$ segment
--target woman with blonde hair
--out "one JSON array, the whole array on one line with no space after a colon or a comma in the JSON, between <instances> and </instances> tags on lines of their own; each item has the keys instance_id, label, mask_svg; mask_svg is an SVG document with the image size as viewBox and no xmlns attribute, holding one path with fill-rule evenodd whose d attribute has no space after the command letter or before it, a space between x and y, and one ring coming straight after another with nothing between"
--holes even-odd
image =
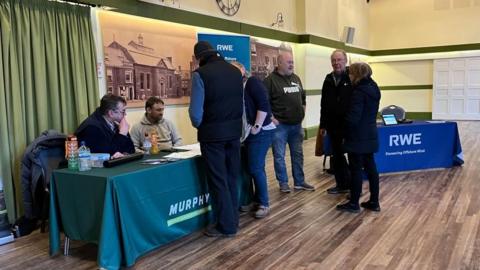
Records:
<instances>
[{"instance_id":1,"label":"woman with blonde hair","mask_svg":"<svg viewBox=\"0 0 480 270\"><path fill-rule=\"evenodd\" d=\"M374 158L374 153L378 151L378 139L376 121L381 95L378 87L376 83L371 77L372 71L369 65L362 62L351 64L349 70L349 75L353 88L350 107L345 119L346 127L344 147L348 154L349 166L352 184L350 194L350 200L346 203L337 205L337 210L356 213L360 212L360 206L376 212L380 211L379 196L379 177ZM370 197L369 201L359 204L360 195L362 190L362 182L363 178L362 169L366 172L369 182Z\"/></svg>"}]
</instances>

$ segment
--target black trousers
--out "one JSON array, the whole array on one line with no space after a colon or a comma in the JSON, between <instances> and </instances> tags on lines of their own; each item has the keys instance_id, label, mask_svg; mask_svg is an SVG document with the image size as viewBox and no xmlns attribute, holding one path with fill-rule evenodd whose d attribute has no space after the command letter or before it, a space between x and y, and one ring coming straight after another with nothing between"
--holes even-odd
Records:
<instances>
[{"instance_id":1,"label":"black trousers","mask_svg":"<svg viewBox=\"0 0 480 270\"><path fill-rule=\"evenodd\" d=\"M331 141L332 149L332 160L335 179L336 183L336 187L340 189L350 189L351 183L351 178L349 169L347 161L345 157L343 148L342 144L343 136L339 132L333 131L326 131L329 135Z\"/></svg>"},{"instance_id":2,"label":"black trousers","mask_svg":"<svg viewBox=\"0 0 480 270\"><path fill-rule=\"evenodd\" d=\"M217 221L216 225L216 229L225 234L235 234L237 231L239 217L238 216L238 204L237 181L240 171L240 139L216 142L201 142L200 144L202 155L206 161L207 167L208 182L209 190L212 196L214 213Z\"/></svg>"},{"instance_id":3,"label":"black trousers","mask_svg":"<svg viewBox=\"0 0 480 270\"><path fill-rule=\"evenodd\" d=\"M348 155L350 171L351 171L352 186L350 196L351 194L350 202L358 205L360 196L362 190L363 174L363 170L366 172L369 183L370 197L370 201L374 203L379 203L379 177L375 162L373 153L367 154L363 154L349 153Z\"/></svg>"}]
</instances>

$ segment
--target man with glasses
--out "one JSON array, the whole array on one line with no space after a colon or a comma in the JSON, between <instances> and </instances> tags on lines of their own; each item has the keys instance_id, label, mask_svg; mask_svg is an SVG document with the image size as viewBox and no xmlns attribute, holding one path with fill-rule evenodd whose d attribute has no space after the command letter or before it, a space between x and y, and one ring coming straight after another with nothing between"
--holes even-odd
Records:
<instances>
[{"instance_id":1,"label":"man with glasses","mask_svg":"<svg viewBox=\"0 0 480 270\"><path fill-rule=\"evenodd\" d=\"M109 153L114 158L122 157L125 154L135 153L134 146L129 134L129 125L126 120L126 102L124 98L112 94L108 94L102 97L100 107L97 108L95 112L82 122L75 132L79 142L84 141L90 149L92 153Z\"/></svg>"},{"instance_id":2,"label":"man with glasses","mask_svg":"<svg viewBox=\"0 0 480 270\"><path fill-rule=\"evenodd\" d=\"M350 105L350 99L352 91L351 83L348 75L347 56L345 51L338 49L332 52L331 57L331 64L333 71L326 75L322 88L320 120L320 133L323 135L328 134L331 142L333 155L332 158L332 163L336 182L336 186L327 190L328 194L335 194L348 193L350 189L350 175L342 144L344 137L344 133L345 117Z\"/></svg>"}]
</instances>

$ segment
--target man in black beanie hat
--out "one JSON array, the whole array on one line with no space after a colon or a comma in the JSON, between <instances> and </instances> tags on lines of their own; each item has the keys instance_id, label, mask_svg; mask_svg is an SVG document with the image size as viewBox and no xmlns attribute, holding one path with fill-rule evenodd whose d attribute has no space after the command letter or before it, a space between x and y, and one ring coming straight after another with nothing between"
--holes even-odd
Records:
<instances>
[{"instance_id":1,"label":"man in black beanie hat","mask_svg":"<svg viewBox=\"0 0 480 270\"><path fill-rule=\"evenodd\" d=\"M226 62L207 41L199 41L194 47L194 54L199 63L199 68L192 73L192 92L189 113L192 124L198 131L197 135L202 154L207 164L209 191L212 195L216 224L205 231L205 235L213 237L231 237L236 235L238 224L238 214L237 181L240 170L240 139L242 131L243 96L243 85L241 72L237 68Z\"/></svg>"}]
</instances>

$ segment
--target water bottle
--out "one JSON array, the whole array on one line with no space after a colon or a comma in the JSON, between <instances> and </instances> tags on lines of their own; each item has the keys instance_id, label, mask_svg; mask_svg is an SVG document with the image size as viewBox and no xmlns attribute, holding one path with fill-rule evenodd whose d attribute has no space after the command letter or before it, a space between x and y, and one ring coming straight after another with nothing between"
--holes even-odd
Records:
<instances>
[{"instance_id":1,"label":"water bottle","mask_svg":"<svg viewBox=\"0 0 480 270\"><path fill-rule=\"evenodd\" d=\"M148 134L149 133L145 133L145 137L143 143L143 149L145 154L148 155L150 154L151 146L152 148L152 143Z\"/></svg>"},{"instance_id":2,"label":"water bottle","mask_svg":"<svg viewBox=\"0 0 480 270\"><path fill-rule=\"evenodd\" d=\"M70 135L67 140L66 143L66 157L68 161L68 168L75 171L78 170L78 143L77 139L74 135Z\"/></svg>"},{"instance_id":3,"label":"water bottle","mask_svg":"<svg viewBox=\"0 0 480 270\"><path fill-rule=\"evenodd\" d=\"M90 150L86 145L84 141L81 142L81 146L78 150L79 166L79 171L86 171L91 169L91 164L90 159L91 161L91 155Z\"/></svg>"}]
</instances>

